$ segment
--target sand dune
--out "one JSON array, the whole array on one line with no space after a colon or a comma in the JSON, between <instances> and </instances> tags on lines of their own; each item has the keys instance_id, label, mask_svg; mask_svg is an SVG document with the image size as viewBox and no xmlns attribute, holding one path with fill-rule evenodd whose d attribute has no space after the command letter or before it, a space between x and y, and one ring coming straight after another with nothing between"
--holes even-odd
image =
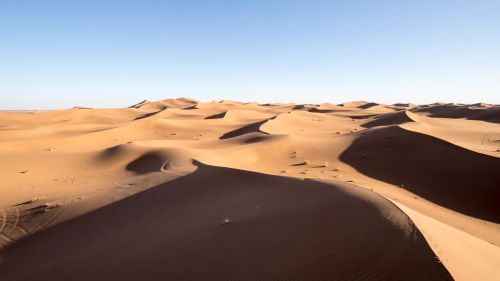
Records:
<instances>
[{"instance_id":1,"label":"sand dune","mask_svg":"<svg viewBox=\"0 0 500 281\"><path fill-rule=\"evenodd\" d=\"M500 260L500 253L497 246L493 245L464 232L435 220L395 202L395 203L401 210L405 211L420 229L429 243L434 244L436 254L457 280L476 280L493 281L498 279L498 260ZM435 241L439 241L438 245ZM483 258L488 256L488 259Z\"/></svg>"},{"instance_id":2,"label":"sand dune","mask_svg":"<svg viewBox=\"0 0 500 281\"><path fill-rule=\"evenodd\" d=\"M500 207L497 203L500 196L500 175L497 171L500 166L500 159L472 152L428 135L412 132L397 126L389 126L368 132L357 139L353 143L341 156L341 160L349 164L364 174L401 187L445 207L476 217L500 223Z\"/></svg>"},{"instance_id":3,"label":"sand dune","mask_svg":"<svg viewBox=\"0 0 500 281\"><path fill-rule=\"evenodd\" d=\"M500 108L497 106L480 106L474 105L470 106L466 105L438 105L434 106L423 106L415 110L417 112L426 114L432 117L453 118L462 118L474 120L480 120L489 122L500 123Z\"/></svg>"},{"instance_id":4,"label":"sand dune","mask_svg":"<svg viewBox=\"0 0 500 281\"><path fill-rule=\"evenodd\" d=\"M0 174L2 181L0 192L0 280L132 280L165 278L171 280L450 280L468 280L485 272L493 280L500 278L500 224L500 178L498 173L500 150L499 106L483 104L386 105L368 102L353 102L341 104L265 104L224 101L203 102L183 98L140 102L128 108L84 108L39 112L0 112ZM475 259L462 259L460 255L469 255Z\"/></svg>"},{"instance_id":5,"label":"sand dune","mask_svg":"<svg viewBox=\"0 0 500 281\"><path fill-rule=\"evenodd\" d=\"M198 168L193 174L155 187L24 240L6 252L0 275L3 280L33 280L48 275L53 280L131 280L165 278L176 280L368 280L392 279L405 280L449 280L449 274L437 262L429 246L403 213L390 203L373 193L351 186L339 184L328 184L259 174L198 164ZM157 166L157 160L147 155L143 164Z\"/></svg>"},{"instance_id":6,"label":"sand dune","mask_svg":"<svg viewBox=\"0 0 500 281\"><path fill-rule=\"evenodd\" d=\"M385 114L378 116L371 121L367 122L363 125L363 127L369 128L381 126L393 125L397 125L409 122L413 122L414 120L409 116L409 112L407 111L399 111L397 112Z\"/></svg>"},{"instance_id":7,"label":"sand dune","mask_svg":"<svg viewBox=\"0 0 500 281\"><path fill-rule=\"evenodd\" d=\"M476 152L489 155L494 157L498 157L498 140L500 140L500 131L497 124L481 121L477 121L461 122L461 120L445 118L431 118L408 112L407 113L414 122L401 126L406 129L435 137Z\"/></svg>"}]
</instances>

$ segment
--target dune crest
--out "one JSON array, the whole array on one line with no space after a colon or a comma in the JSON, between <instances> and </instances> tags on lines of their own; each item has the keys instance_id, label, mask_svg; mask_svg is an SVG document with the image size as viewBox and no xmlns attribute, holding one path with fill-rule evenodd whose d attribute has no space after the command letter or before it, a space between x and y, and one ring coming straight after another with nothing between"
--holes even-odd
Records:
<instances>
[{"instance_id":1,"label":"dune crest","mask_svg":"<svg viewBox=\"0 0 500 281\"><path fill-rule=\"evenodd\" d=\"M26 280L50 274L52 280L84 280L104 278L108 280L149 279L164 276L177 280L274 280L281 279L322 280L326 279L355 280L401 279L408 280L449 280L449 274L437 264L433 254L420 233L409 222L405 214L382 198L366 190L341 184L330 184L266 175L243 171L207 166L196 162L198 168L193 174L165 183L74 220L48 230L20 243L7 251L4 265L0 270L0 275L7 279ZM83 229L92 229L92 235L86 236L76 234ZM84 252L71 245L87 245ZM55 266L47 267L42 260L50 260ZM23 254L26 248L34 253L28 257ZM235 253L246 253L234 260ZM385 217L381 216L375 209L383 210ZM380 241L391 241L389 247ZM354 254L358 262L351 263ZM22 270L17 266L30 265ZM73 260L72 265L63 261ZM194 266L198 270L188 270Z\"/></svg>"},{"instance_id":2,"label":"dune crest","mask_svg":"<svg viewBox=\"0 0 500 281\"><path fill-rule=\"evenodd\" d=\"M363 101L339 104L247 103L226 100L207 102L180 98L155 101L142 101L127 108L78 108L39 112L0 112L0 175L3 180L0 190L0 280L33 280L50 273L51 280L95 280L154 279L159 276L174 280L426 280L468 280L467 272L483 271L494 277L500 277L500 238L500 180L498 170L500 166L500 106L484 104L445 104L417 105L406 103L387 105ZM478 246L462 247L480 266L459 258L460 252L450 248L450 240ZM447 235L456 235L460 238L447 240ZM435 256L448 258L441 264Z\"/></svg>"}]
</instances>

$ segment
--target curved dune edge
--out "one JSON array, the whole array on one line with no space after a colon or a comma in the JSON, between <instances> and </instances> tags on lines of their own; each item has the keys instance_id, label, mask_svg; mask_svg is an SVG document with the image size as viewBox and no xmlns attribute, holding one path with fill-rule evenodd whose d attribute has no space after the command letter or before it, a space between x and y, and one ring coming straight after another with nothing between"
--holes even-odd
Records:
<instances>
[{"instance_id":1,"label":"curved dune edge","mask_svg":"<svg viewBox=\"0 0 500 281\"><path fill-rule=\"evenodd\" d=\"M480 120L493 123L500 123L500 109L498 105L482 104L465 105L451 104L433 104L429 105L425 105L414 109L413 111L425 114L431 117L446 118L460 119L464 118L470 120Z\"/></svg>"},{"instance_id":2,"label":"curved dune edge","mask_svg":"<svg viewBox=\"0 0 500 281\"><path fill-rule=\"evenodd\" d=\"M500 163L499 158L477 153L426 134L415 132L393 125L370 130L356 139L352 143L340 156L340 160L354 168L359 172L370 177L399 186L428 200L450 209L478 218L498 223L500 219L500 207L497 200L500 196L500 188L498 184L500 176L497 172L497 168Z\"/></svg>"},{"instance_id":3,"label":"curved dune edge","mask_svg":"<svg viewBox=\"0 0 500 281\"><path fill-rule=\"evenodd\" d=\"M403 123L398 126L401 128L418 133L425 134L453 144L474 152L483 154L499 158L498 147L498 140L500 140L500 125L483 121L471 120L466 121L458 119L433 118L406 111L406 115L414 122Z\"/></svg>"},{"instance_id":4,"label":"curved dune edge","mask_svg":"<svg viewBox=\"0 0 500 281\"><path fill-rule=\"evenodd\" d=\"M409 122L415 122L415 120L411 117L413 116L409 114L410 112L406 110L402 111L392 112L378 116L372 120L364 124L363 123L363 127L369 128L381 126L394 125L401 124Z\"/></svg>"},{"instance_id":5,"label":"curved dune edge","mask_svg":"<svg viewBox=\"0 0 500 281\"><path fill-rule=\"evenodd\" d=\"M67 222L58 225L20 241L5 251L4 262L0 267L0 279L5 280L43 280L47 275L52 280L153 280L160 276L174 280L450 280L450 275L438 261L420 233L414 227L403 212L379 195L347 184L321 182L268 175L240 170L210 166L195 162L198 167L193 173L146 190Z\"/></svg>"},{"instance_id":6,"label":"curved dune edge","mask_svg":"<svg viewBox=\"0 0 500 281\"><path fill-rule=\"evenodd\" d=\"M465 232L427 216L391 199L386 198L407 214L424 236L430 246L448 270L455 280L460 281L478 280L489 281L496 281L500 275L500 248Z\"/></svg>"},{"instance_id":7,"label":"curved dune edge","mask_svg":"<svg viewBox=\"0 0 500 281\"><path fill-rule=\"evenodd\" d=\"M479 152L476 146L482 139L477 137L498 127L498 105L474 106L474 110L463 110L463 105L443 106L439 105L419 106L400 104L386 107L397 111L382 112L377 104L363 103L349 107L328 104L316 105L238 103L231 101L203 103L185 99L143 102L130 108L110 109L74 109L43 112L0 112L0 170L3 180L0 190L0 223L7 218L8 225L0 225L0 249L4 235L12 241L69 220L87 212L134 197L139 193L190 173L193 167L187 159L197 159L209 165L302 179L344 182L369 189L431 218L494 244L500 245L500 225L483 220L490 216L497 216L499 210L491 202L499 198L497 194L480 194L478 188L489 182L498 183L495 171L500 155L500 137L489 134L490 144L479 149L490 149L490 157ZM402 167L411 167L392 181L359 171L342 161L341 154L357 141L377 133L380 141L372 151L385 151L377 156L362 149L350 150L352 159L360 163L369 162L375 167L390 166L382 174L397 175ZM429 197L421 192L412 192L411 188L429 186L421 183L416 187L406 181L418 183L419 177L409 178L417 168L422 178L430 174L437 182L430 181ZM476 207L471 210L484 209L476 218L460 209L471 205ZM452 188L464 182L470 183L463 189L470 193L463 197ZM28 226L20 218L28 210L28 214L38 214ZM447 204L434 200L443 186L450 188L441 193ZM398 143L402 145L395 154L386 148L396 148ZM421 160L427 156L431 159L415 163L414 156ZM394 155L394 161L386 160ZM485 204L495 208L486 209Z\"/></svg>"}]
</instances>

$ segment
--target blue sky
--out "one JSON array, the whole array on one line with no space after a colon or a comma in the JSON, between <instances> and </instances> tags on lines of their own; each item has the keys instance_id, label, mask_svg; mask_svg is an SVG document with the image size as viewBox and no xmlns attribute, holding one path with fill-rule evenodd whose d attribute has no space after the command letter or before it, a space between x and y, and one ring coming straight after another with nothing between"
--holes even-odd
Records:
<instances>
[{"instance_id":1,"label":"blue sky","mask_svg":"<svg viewBox=\"0 0 500 281\"><path fill-rule=\"evenodd\" d=\"M478 102L500 103L500 1L421 0L283 1L101 1L0 0L0 109L43 109L71 107L75 105L104 107L127 106L145 99L153 100L185 96L207 101L215 99L268 102L342 102L352 100L365 100L386 103L402 102L425 103L438 101L471 103Z\"/></svg>"}]
</instances>

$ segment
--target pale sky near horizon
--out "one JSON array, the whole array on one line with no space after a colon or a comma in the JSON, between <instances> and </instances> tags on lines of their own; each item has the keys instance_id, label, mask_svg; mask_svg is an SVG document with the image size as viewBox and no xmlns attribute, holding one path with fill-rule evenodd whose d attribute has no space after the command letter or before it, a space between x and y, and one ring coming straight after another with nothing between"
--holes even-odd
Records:
<instances>
[{"instance_id":1,"label":"pale sky near horizon","mask_svg":"<svg viewBox=\"0 0 500 281\"><path fill-rule=\"evenodd\" d=\"M184 96L206 101L217 99L230 99L242 101L311 103L328 102L337 103L354 100L364 100L385 103L403 102L428 103L439 101L468 103L483 102L500 104L500 1L494 0L439 0L405 1L401 0L305 1L98 1L0 0L0 109L50 109L76 106L113 107L128 106L145 99L153 100Z\"/></svg>"}]
</instances>

